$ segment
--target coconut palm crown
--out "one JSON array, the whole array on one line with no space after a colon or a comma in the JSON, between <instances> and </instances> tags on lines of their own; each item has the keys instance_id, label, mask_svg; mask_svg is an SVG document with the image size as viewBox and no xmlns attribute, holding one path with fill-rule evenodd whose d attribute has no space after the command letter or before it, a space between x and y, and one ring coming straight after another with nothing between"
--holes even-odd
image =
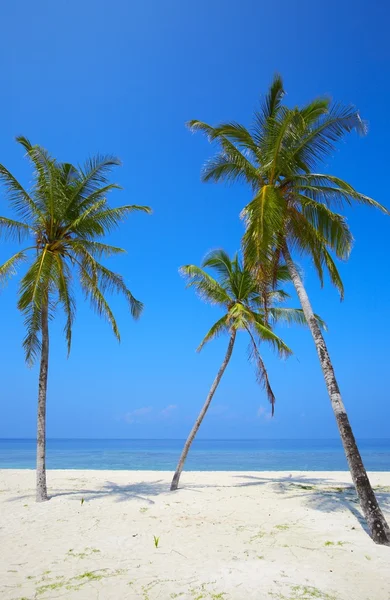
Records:
<instances>
[{"instance_id":1,"label":"coconut palm crown","mask_svg":"<svg viewBox=\"0 0 390 600\"><path fill-rule=\"evenodd\" d=\"M102 258L126 252L122 249L105 244L100 240L122 222L133 211L151 212L148 207L132 205L113 208L108 205L107 194L120 186L108 182L108 175L113 167L121 163L116 157L97 156L88 160L83 167L75 167L68 163L60 163L50 156L43 147L33 146L25 137L18 137L17 141L23 146L34 169L34 185L29 193L4 166L0 164L0 180L3 184L11 206L20 221L0 216L0 233L4 233L19 242L29 240L28 246L19 251L0 266L0 281L4 283L17 272L17 268L30 259L30 265L21 280L18 306L25 318L26 334L24 346L27 363L32 364L38 355L41 347L39 336L41 328L42 307L47 303L50 319L60 305L66 316L65 334L69 353L71 347L72 329L75 315L74 274L77 274L79 284L94 309L108 320L116 337L120 340L120 333L113 313L106 299L106 292L122 293L127 300L133 317L138 318L142 310L142 303L136 299L127 287L121 275L114 273L98 261Z\"/></svg>"},{"instance_id":2,"label":"coconut palm crown","mask_svg":"<svg viewBox=\"0 0 390 600\"><path fill-rule=\"evenodd\" d=\"M302 309L287 308L275 305L286 300L290 296L281 288L272 289L270 285L259 286L257 278L244 266L237 253L231 258L222 248L209 253L202 262L202 268L194 265L181 266L180 273L188 280L187 287L193 287L201 299L210 304L217 305L223 310L224 314L210 329L198 347L199 352L207 343L221 334L242 331L248 333L250 356L256 367L257 379L264 387L274 412L275 396L270 385L266 369L259 350L260 342L268 342L282 358L289 356L292 352L279 336L274 333L273 326L278 322L282 321L292 324L307 325ZM288 271L284 265L279 265L276 276L278 283L289 280ZM216 278L212 277L204 268L209 268L215 272ZM323 322L317 317L320 324L324 326Z\"/></svg>"},{"instance_id":3,"label":"coconut palm crown","mask_svg":"<svg viewBox=\"0 0 390 600\"><path fill-rule=\"evenodd\" d=\"M241 212L246 224L243 246L247 266L253 266L271 257L275 265L275 253L279 256L287 243L289 249L310 255L322 284L325 269L342 296L344 291L342 282L331 253L344 260L349 256L353 239L344 216L334 210L356 202L378 208L387 213L386 208L371 198L358 192L348 183L336 176L318 173L316 169L319 163L335 150L336 143L353 130L364 136L368 128L354 107L334 104L327 98L318 98L301 108L288 108L282 102L285 94L281 77L276 76L260 108L254 112L252 126L248 128L236 122L223 123L214 127L198 120L192 120L188 124L192 131L203 131L210 140L218 144L217 154L205 163L202 172L203 181L245 182L250 185L254 196Z\"/></svg>"}]
</instances>

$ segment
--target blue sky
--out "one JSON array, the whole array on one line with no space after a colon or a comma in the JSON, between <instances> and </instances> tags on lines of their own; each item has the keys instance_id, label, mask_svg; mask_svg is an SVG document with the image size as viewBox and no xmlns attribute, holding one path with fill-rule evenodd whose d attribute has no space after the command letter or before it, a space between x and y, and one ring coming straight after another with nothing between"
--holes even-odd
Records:
<instances>
[{"instance_id":1,"label":"blue sky","mask_svg":"<svg viewBox=\"0 0 390 600\"><path fill-rule=\"evenodd\" d=\"M232 119L248 123L261 93L265 92L276 70L283 75L290 105L325 94L358 107L371 128L365 139L352 136L323 168L345 178L361 191L390 206L387 178L390 125L388 115L390 47L387 41L388 8L385 2L331 0L325 4L305 0L241 1L224 0L116 2L97 0L17 1L3 5L0 36L1 94L0 161L27 185L32 176L13 137L19 133L48 148L58 159L77 162L96 152L117 154L124 164L113 176L125 189L111 196L112 204L137 203L152 205L153 216L135 215L110 240L128 249L128 255L108 261L109 266L122 272L134 294L146 303L141 321L132 322L121 299L112 299L123 336L119 346L108 328L80 298L71 357L67 361L61 314L52 328L48 405L48 437L98 437L183 438L187 433L207 393L225 351L226 339L219 339L198 355L194 351L205 332L219 315L218 310L201 303L178 275L179 265L199 262L209 249L222 246L231 253L238 248L242 229L238 214L250 197L247 188L200 184L200 167L213 151L202 136L190 134L183 123L195 117L212 123ZM388 437L388 344L390 326L385 314L389 295L387 242L390 222L385 216L363 207L348 211L348 219L356 240L350 263L341 266L347 297L342 304L329 284L321 291L311 266L305 263L305 281L315 309L329 324L327 339L351 421L358 437ZM296 354L282 363L267 348L263 351L277 397L276 415L271 421L266 400L247 361L246 340L239 338L232 361L199 436L205 438L287 438L336 437L337 432L313 344L308 331L286 327L280 332ZM16 309L16 280L0 295L0 324L1 406L0 437L34 437L38 370L25 367L22 350L23 322ZM0 262L11 254L13 246L0 242ZM9 214L4 196L0 198L0 214Z\"/></svg>"}]
</instances>

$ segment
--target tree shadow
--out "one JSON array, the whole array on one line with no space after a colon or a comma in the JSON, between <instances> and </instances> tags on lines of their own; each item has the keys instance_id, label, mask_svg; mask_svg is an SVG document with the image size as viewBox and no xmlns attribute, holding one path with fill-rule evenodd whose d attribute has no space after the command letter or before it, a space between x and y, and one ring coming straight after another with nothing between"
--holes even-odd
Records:
<instances>
[{"instance_id":1,"label":"tree shadow","mask_svg":"<svg viewBox=\"0 0 390 600\"><path fill-rule=\"evenodd\" d=\"M360 504L355 489L353 485L349 485L344 482L338 482L333 479L313 477L309 477L297 475L285 476L278 478L257 477L248 475L243 477L250 480L237 485L237 487L247 487L271 484L276 492L281 495L285 494L287 499L298 497L303 498L306 506L322 512L329 513L346 509L354 516L364 531L369 533L364 516L361 511ZM382 510L390 511L390 488L386 486L376 486L374 489L375 495Z\"/></svg>"},{"instance_id":2,"label":"tree shadow","mask_svg":"<svg viewBox=\"0 0 390 600\"><path fill-rule=\"evenodd\" d=\"M88 502L108 497L114 498L116 502L123 502L131 500L140 500L149 504L155 504L155 502L150 496L156 496L165 493L169 493L167 483L168 482L161 480L150 482L142 482L124 485L109 481L105 482L102 486L95 489L83 489L81 486L78 490L73 489L55 490L49 495L49 500L61 497L77 498L81 501ZM35 497L35 493L19 495L9 499L8 502L13 502L27 499L31 499Z\"/></svg>"}]
</instances>

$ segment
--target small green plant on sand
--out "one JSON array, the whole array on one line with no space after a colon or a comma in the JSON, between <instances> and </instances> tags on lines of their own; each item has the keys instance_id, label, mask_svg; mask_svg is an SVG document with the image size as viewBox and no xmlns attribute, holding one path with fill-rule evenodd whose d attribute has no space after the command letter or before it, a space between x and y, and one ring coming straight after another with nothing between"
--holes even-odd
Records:
<instances>
[{"instance_id":1,"label":"small green plant on sand","mask_svg":"<svg viewBox=\"0 0 390 600\"><path fill-rule=\"evenodd\" d=\"M87 580L92 581L92 580L97 581L102 579L103 577L103 575L95 572L85 572L85 573L78 575L75 579L83 580Z\"/></svg>"},{"instance_id":2,"label":"small green plant on sand","mask_svg":"<svg viewBox=\"0 0 390 600\"><path fill-rule=\"evenodd\" d=\"M336 542L330 541L326 541L324 545L328 547L331 546L339 546L341 547L345 545L346 543L347 542L340 541Z\"/></svg>"},{"instance_id":3,"label":"small green plant on sand","mask_svg":"<svg viewBox=\"0 0 390 600\"><path fill-rule=\"evenodd\" d=\"M160 537L156 537L154 534L153 538L154 536L154 544L157 549L159 547L159 543Z\"/></svg>"},{"instance_id":4,"label":"small green plant on sand","mask_svg":"<svg viewBox=\"0 0 390 600\"><path fill-rule=\"evenodd\" d=\"M81 506L84 504L85 500L84 498L81 498Z\"/></svg>"},{"instance_id":5,"label":"small green plant on sand","mask_svg":"<svg viewBox=\"0 0 390 600\"><path fill-rule=\"evenodd\" d=\"M336 596L327 593L315 587L304 585L296 585L291 587L290 593L288 595L271 593L271 596L276 600L312 600L316 599L321 600L337 600Z\"/></svg>"},{"instance_id":6,"label":"small green plant on sand","mask_svg":"<svg viewBox=\"0 0 390 600\"><path fill-rule=\"evenodd\" d=\"M251 543L259 539L263 538L266 534L264 531L259 531L258 533L252 536L251 537L249 541Z\"/></svg>"}]
</instances>

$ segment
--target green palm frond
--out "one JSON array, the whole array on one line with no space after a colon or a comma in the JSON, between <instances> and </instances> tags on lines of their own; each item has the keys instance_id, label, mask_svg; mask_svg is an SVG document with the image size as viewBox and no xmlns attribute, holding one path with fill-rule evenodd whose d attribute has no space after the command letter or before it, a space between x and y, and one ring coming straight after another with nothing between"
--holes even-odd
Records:
<instances>
[{"instance_id":1,"label":"green palm frond","mask_svg":"<svg viewBox=\"0 0 390 600\"><path fill-rule=\"evenodd\" d=\"M330 208L332 205L341 206L345 204L352 206L354 202L372 207L377 208L386 214L390 214L388 209L378 202L367 196L356 191L351 185L339 178L331 175L326 175L314 173L303 175L299 175L291 178L290 180L297 192L310 197L316 201L326 203Z\"/></svg>"},{"instance_id":2,"label":"green palm frond","mask_svg":"<svg viewBox=\"0 0 390 600\"><path fill-rule=\"evenodd\" d=\"M15 254L2 265L0 267L0 286L5 286L8 280L17 273L17 267L23 262L27 260L26 251L29 249L25 249L20 251Z\"/></svg>"},{"instance_id":3,"label":"green palm frond","mask_svg":"<svg viewBox=\"0 0 390 600\"><path fill-rule=\"evenodd\" d=\"M54 267L57 272L56 286L58 293L59 300L62 305L66 318L66 322L64 331L67 343L68 355L70 354L72 337L72 328L75 317L76 309L76 303L72 291L72 277L70 268L64 259L60 255L56 254Z\"/></svg>"},{"instance_id":4,"label":"green palm frond","mask_svg":"<svg viewBox=\"0 0 390 600\"><path fill-rule=\"evenodd\" d=\"M245 222L246 228L242 241L246 264L250 270L258 264L267 263L270 258L270 250L273 251L278 244L277 232L283 227L287 205L283 197L278 189L271 185L264 185L254 198L242 211L241 216Z\"/></svg>"},{"instance_id":5,"label":"green palm frond","mask_svg":"<svg viewBox=\"0 0 390 600\"><path fill-rule=\"evenodd\" d=\"M364 135L367 130L366 124L362 121L359 114L354 107L335 104L329 108L325 114L321 114L315 122L310 122L310 127L305 132L301 139L300 143L296 146L293 152L292 159L298 159L310 169L314 168L319 161L333 153L335 149L335 144L342 139L345 135L355 129L359 134Z\"/></svg>"},{"instance_id":6,"label":"green palm frond","mask_svg":"<svg viewBox=\"0 0 390 600\"><path fill-rule=\"evenodd\" d=\"M30 236L32 232L31 228L25 223L7 218L3 217L0 217L0 236L3 230L6 236L10 238L19 242L19 243Z\"/></svg>"},{"instance_id":7,"label":"green palm frond","mask_svg":"<svg viewBox=\"0 0 390 600\"><path fill-rule=\"evenodd\" d=\"M38 335L41 330L41 325L42 311L44 303L49 305L49 316L53 315L53 306L50 300L50 292L53 286L53 280L52 282L54 257L53 253L44 248L31 265L21 280L19 296L17 307L25 317L25 326L27 333L23 343L27 364L32 365L37 357L41 347Z\"/></svg>"},{"instance_id":8,"label":"green palm frond","mask_svg":"<svg viewBox=\"0 0 390 600\"><path fill-rule=\"evenodd\" d=\"M250 160L245 154L245 151L241 151L226 135L221 134L218 127L214 128L201 121L192 120L187 124L192 131L200 131L206 134L210 141L217 141L221 148L221 152L218 153L215 158L205 163L202 172L202 180L206 182L211 181L218 181L222 179L229 181L243 180L250 184L256 190L259 186L259 175L255 167Z\"/></svg>"},{"instance_id":9,"label":"green palm frond","mask_svg":"<svg viewBox=\"0 0 390 600\"><path fill-rule=\"evenodd\" d=\"M279 74L276 74L259 110L255 112L254 116L253 131L253 138L258 146L261 142L264 136L265 129L270 119L275 119L276 116L281 105L282 100L285 94L282 78Z\"/></svg>"},{"instance_id":10,"label":"green palm frond","mask_svg":"<svg viewBox=\"0 0 390 600\"><path fill-rule=\"evenodd\" d=\"M276 400L275 395L270 384L268 373L261 355L256 343L255 339L251 332L248 327L247 331L250 337L249 354L249 359L255 363L256 373L256 377L259 384L264 387L269 401L271 405L271 415L274 416L274 409Z\"/></svg>"},{"instance_id":11,"label":"green palm frond","mask_svg":"<svg viewBox=\"0 0 390 600\"><path fill-rule=\"evenodd\" d=\"M139 300L137 300L126 286L122 276L108 269L100 263L84 248L78 248L78 255L80 258L80 263L82 267L96 283L103 295L107 293L113 293L122 294L127 301L132 315L134 319L138 319L142 313L143 305Z\"/></svg>"},{"instance_id":12,"label":"green palm frond","mask_svg":"<svg viewBox=\"0 0 390 600\"><path fill-rule=\"evenodd\" d=\"M83 239L77 238L69 241L68 244L69 248L74 250L77 253L78 248L82 248L86 251L91 254L92 257L99 259L103 257L109 257L115 255L127 253L124 249L110 245L99 242Z\"/></svg>"},{"instance_id":13,"label":"green palm frond","mask_svg":"<svg viewBox=\"0 0 390 600\"><path fill-rule=\"evenodd\" d=\"M198 347L196 352L200 352L206 343L214 339L220 335L229 331L229 315L227 314L222 317L213 325L204 338Z\"/></svg>"},{"instance_id":14,"label":"green palm frond","mask_svg":"<svg viewBox=\"0 0 390 600\"><path fill-rule=\"evenodd\" d=\"M306 126L310 126L314 123L317 122L320 117L329 113L329 109L331 101L327 98L319 97L310 102L306 105L300 110L301 115Z\"/></svg>"},{"instance_id":15,"label":"green palm frond","mask_svg":"<svg viewBox=\"0 0 390 600\"><path fill-rule=\"evenodd\" d=\"M327 206L304 196L300 195L297 198L300 204L300 208L303 215L312 226L335 252L338 257L347 257L351 250L353 242L353 238L346 221L345 217L330 210Z\"/></svg>"},{"instance_id":16,"label":"green palm frond","mask_svg":"<svg viewBox=\"0 0 390 600\"><path fill-rule=\"evenodd\" d=\"M89 274L87 270L81 267L79 271L79 278L82 290L84 291L85 296L90 302L91 306L100 317L104 317L110 324L113 332L118 341L120 341L120 332L113 313L107 301L98 286L95 278Z\"/></svg>"},{"instance_id":17,"label":"green palm frond","mask_svg":"<svg viewBox=\"0 0 390 600\"><path fill-rule=\"evenodd\" d=\"M259 338L270 343L280 356L284 358L289 356L292 354L292 350L286 345L284 341L271 330L271 328L266 325L261 315L254 313L252 313L250 321L247 322L252 328L255 333L259 336Z\"/></svg>"},{"instance_id":18,"label":"green palm frond","mask_svg":"<svg viewBox=\"0 0 390 600\"><path fill-rule=\"evenodd\" d=\"M281 307L270 307L268 310L270 316L271 316L275 323L285 322L289 325L296 325L307 326L307 322L302 309L289 308ZM325 330L327 329L326 323L317 315L315 315L317 321L320 327Z\"/></svg>"},{"instance_id":19,"label":"green palm frond","mask_svg":"<svg viewBox=\"0 0 390 600\"><path fill-rule=\"evenodd\" d=\"M214 130L210 138L211 140L216 139L222 136L228 139L233 143L241 147L241 151L245 151L250 152L253 158L257 151L257 146L247 128L240 124L235 122L223 123L214 128Z\"/></svg>"},{"instance_id":20,"label":"green palm frond","mask_svg":"<svg viewBox=\"0 0 390 600\"><path fill-rule=\"evenodd\" d=\"M196 292L200 298L212 304L216 304L225 305L231 303L231 298L226 290L212 277L202 269L194 265L186 265L178 269L181 275L188 280L187 287L194 287Z\"/></svg>"},{"instance_id":21,"label":"green palm frond","mask_svg":"<svg viewBox=\"0 0 390 600\"><path fill-rule=\"evenodd\" d=\"M231 277L233 273L233 264L235 260L235 256L232 262L227 252L222 249L218 249L210 252L205 257L202 262L202 267L205 268L209 267L215 269L219 276L224 281L228 281Z\"/></svg>"},{"instance_id":22,"label":"green palm frond","mask_svg":"<svg viewBox=\"0 0 390 600\"><path fill-rule=\"evenodd\" d=\"M79 168L80 176L74 190L74 197L87 197L95 193L102 188L111 188L112 184L109 184L108 176L110 175L113 168L121 165L120 159L112 155L97 155L88 159L83 166Z\"/></svg>"},{"instance_id":23,"label":"green palm frond","mask_svg":"<svg viewBox=\"0 0 390 600\"><path fill-rule=\"evenodd\" d=\"M44 219L44 215L38 202L32 198L12 174L2 165L0 165L0 180L4 187L7 196L11 206L23 221L42 222Z\"/></svg>"}]
</instances>

